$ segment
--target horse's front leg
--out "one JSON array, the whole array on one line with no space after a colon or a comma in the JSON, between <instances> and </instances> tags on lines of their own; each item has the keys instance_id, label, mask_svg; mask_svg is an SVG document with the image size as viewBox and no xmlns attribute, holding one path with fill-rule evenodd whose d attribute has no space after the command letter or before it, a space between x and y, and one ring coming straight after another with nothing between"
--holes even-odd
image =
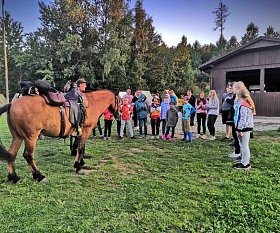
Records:
<instances>
[{"instance_id":1,"label":"horse's front leg","mask_svg":"<svg viewBox=\"0 0 280 233\"><path fill-rule=\"evenodd\" d=\"M78 140L78 147L77 154L75 159L74 168L76 168L76 172L79 173L85 164L84 158L85 152L85 144L91 133L92 129L93 128L83 128L82 135L79 137L75 139Z\"/></svg>"},{"instance_id":2,"label":"horse's front leg","mask_svg":"<svg viewBox=\"0 0 280 233\"><path fill-rule=\"evenodd\" d=\"M25 147L24 151L23 156L26 160L31 169L34 180L36 180L39 182L47 182L47 178L40 172L34 160L34 155L37 139L38 138L37 136L30 139L26 139L25 142Z\"/></svg>"}]
</instances>

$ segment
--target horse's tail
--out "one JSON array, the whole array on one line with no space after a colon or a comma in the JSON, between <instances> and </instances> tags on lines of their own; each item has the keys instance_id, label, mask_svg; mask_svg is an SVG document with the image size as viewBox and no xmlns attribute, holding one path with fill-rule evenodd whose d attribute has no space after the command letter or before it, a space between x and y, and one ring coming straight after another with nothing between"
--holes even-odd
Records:
<instances>
[{"instance_id":1,"label":"horse's tail","mask_svg":"<svg viewBox=\"0 0 280 233\"><path fill-rule=\"evenodd\" d=\"M11 103L9 103L0 107L0 117L5 111L6 113L9 109L11 105Z\"/></svg>"},{"instance_id":2,"label":"horse's tail","mask_svg":"<svg viewBox=\"0 0 280 233\"><path fill-rule=\"evenodd\" d=\"M10 158L10 154L5 148L2 144L1 139L0 142L0 160L9 161L11 157ZM9 109L11 105L10 103L5 105L4 105L0 107L0 117L5 111L6 113Z\"/></svg>"}]
</instances>

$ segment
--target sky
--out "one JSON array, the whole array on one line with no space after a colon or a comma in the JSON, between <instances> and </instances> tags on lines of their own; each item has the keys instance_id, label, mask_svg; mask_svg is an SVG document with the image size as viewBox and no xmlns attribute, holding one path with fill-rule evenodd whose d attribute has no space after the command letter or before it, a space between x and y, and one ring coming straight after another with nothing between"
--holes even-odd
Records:
<instances>
[{"instance_id":1,"label":"sky","mask_svg":"<svg viewBox=\"0 0 280 233\"><path fill-rule=\"evenodd\" d=\"M193 43L196 39L202 44L215 43L219 37L219 31L213 31L215 16L212 12L218 7L219 0L143 0L143 5L148 15L153 18L153 24L157 32L161 35L164 42L169 46L175 46L180 42L183 35L187 37L189 43ZM280 32L280 0L221 0L228 8L230 13L225 24L224 36L228 41L233 34L240 41L242 36L245 34L247 25L252 22L259 27L259 35L262 35L270 24L276 31ZM25 32L34 32L40 25L38 0L5 0L5 8L15 20L21 22ZM131 0L131 7L134 6L135 0ZM47 4L53 0L42 0Z\"/></svg>"}]
</instances>

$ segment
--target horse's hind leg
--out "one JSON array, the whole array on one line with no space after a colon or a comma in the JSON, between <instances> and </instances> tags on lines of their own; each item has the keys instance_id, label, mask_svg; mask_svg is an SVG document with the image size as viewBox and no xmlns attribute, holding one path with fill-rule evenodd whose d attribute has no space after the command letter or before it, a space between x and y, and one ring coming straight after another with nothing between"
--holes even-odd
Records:
<instances>
[{"instance_id":1,"label":"horse's hind leg","mask_svg":"<svg viewBox=\"0 0 280 233\"><path fill-rule=\"evenodd\" d=\"M9 149L9 152L11 156L9 161L8 162L8 167L9 171L8 178L9 182L13 183L17 183L19 180L20 179L15 172L15 160L19 149L21 145L23 140L19 138L13 138L12 144L11 145Z\"/></svg>"},{"instance_id":2,"label":"horse's hind leg","mask_svg":"<svg viewBox=\"0 0 280 233\"><path fill-rule=\"evenodd\" d=\"M37 137L31 140L25 140L25 147L24 151L23 156L26 160L30 167L32 171L33 177L36 180L40 182L41 181L47 181L47 178L43 175L41 173L38 169L36 164L35 163L34 159L34 155L37 138Z\"/></svg>"}]
</instances>

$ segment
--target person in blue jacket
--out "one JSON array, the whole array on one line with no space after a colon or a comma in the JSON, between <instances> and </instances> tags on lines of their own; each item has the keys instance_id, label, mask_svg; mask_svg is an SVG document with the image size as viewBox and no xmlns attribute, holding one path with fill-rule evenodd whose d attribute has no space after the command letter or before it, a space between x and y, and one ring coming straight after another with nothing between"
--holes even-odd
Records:
<instances>
[{"instance_id":1,"label":"person in blue jacket","mask_svg":"<svg viewBox=\"0 0 280 233\"><path fill-rule=\"evenodd\" d=\"M142 92L135 104L137 113L137 118L139 121L139 126L140 138L147 138L147 117L148 105L146 101L146 97ZM142 126L144 126L144 134L143 136Z\"/></svg>"},{"instance_id":2,"label":"person in blue jacket","mask_svg":"<svg viewBox=\"0 0 280 233\"><path fill-rule=\"evenodd\" d=\"M189 96L185 96L183 100L184 102L182 109L182 129L184 134L184 138L181 140L186 141L187 139L187 135L188 137L188 141L191 142L192 140L192 133L190 129L190 119L191 115L195 113L195 109L189 102L190 98Z\"/></svg>"},{"instance_id":3,"label":"person in blue jacket","mask_svg":"<svg viewBox=\"0 0 280 233\"><path fill-rule=\"evenodd\" d=\"M160 121L161 119L162 125L162 139L165 139L166 124L166 120L167 112L168 111L170 107L169 102L170 104L170 98L169 94L165 94L164 96L164 100L161 104Z\"/></svg>"}]
</instances>

